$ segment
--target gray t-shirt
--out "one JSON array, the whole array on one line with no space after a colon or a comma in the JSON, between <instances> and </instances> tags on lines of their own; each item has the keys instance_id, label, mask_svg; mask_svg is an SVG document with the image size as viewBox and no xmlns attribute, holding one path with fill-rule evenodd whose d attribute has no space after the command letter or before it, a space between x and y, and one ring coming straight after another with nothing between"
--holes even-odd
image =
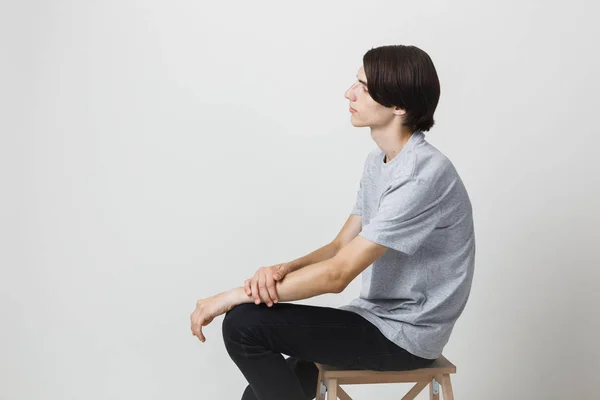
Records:
<instances>
[{"instance_id":1,"label":"gray t-shirt","mask_svg":"<svg viewBox=\"0 0 600 400\"><path fill-rule=\"evenodd\" d=\"M385 155L378 146L367 157L352 214L362 215L362 230L360 236L389 248L382 256L362 272L362 286L360 296L341 308L358 313L378 327L387 338L411 353L424 358L434 359L441 355L457 319L462 312L469 296L474 269L475 242L471 202L462 181L450 160L426 140L423 132L415 131L403 148L390 162L384 163Z\"/></svg>"}]
</instances>

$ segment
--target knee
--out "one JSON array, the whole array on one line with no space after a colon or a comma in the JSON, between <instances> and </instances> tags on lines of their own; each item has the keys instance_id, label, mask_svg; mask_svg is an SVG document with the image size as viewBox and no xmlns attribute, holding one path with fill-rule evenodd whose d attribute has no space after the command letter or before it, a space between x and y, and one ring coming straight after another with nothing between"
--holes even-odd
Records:
<instances>
[{"instance_id":1,"label":"knee","mask_svg":"<svg viewBox=\"0 0 600 400\"><path fill-rule=\"evenodd\" d=\"M223 339L226 341L230 340L239 341L244 333L248 330L251 320L250 314L255 306L254 304L246 303L235 307L226 313L222 323L222 329Z\"/></svg>"},{"instance_id":2,"label":"knee","mask_svg":"<svg viewBox=\"0 0 600 400\"><path fill-rule=\"evenodd\" d=\"M250 385L248 385L245 390L242 396L241 400L257 400L257 398L253 390Z\"/></svg>"}]
</instances>

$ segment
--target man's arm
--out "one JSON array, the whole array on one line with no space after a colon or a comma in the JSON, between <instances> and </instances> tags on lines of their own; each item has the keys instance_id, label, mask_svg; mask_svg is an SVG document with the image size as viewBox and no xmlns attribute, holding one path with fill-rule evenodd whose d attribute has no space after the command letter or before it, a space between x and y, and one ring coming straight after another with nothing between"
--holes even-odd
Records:
<instances>
[{"instance_id":1,"label":"man's arm","mask_svg":"<svg viewBox=\"0 0 600 400\"><path fill-rule=\"evenodd\" d=\"M328 260L313 264L288 274L283 281L277 283L277 290L282 301L291 301L304 299L327 293L341 293L351 281L362 271L370 265L379 257L384 254L388 248L358 236L346 246L341 249L336 256ZM204 342L205 338L202 333L202 328L212 321L216 316L226 313L238 305L253 302L253 297L247 295L243 287L237 287L206 299L202 299L197 302L195 311L191 314L192 326L192 333Z\"/></svg>"},{"instance_id":2,"label":"man's arm","mask_svg":"<svg viewBox=\"0 0 600 400\"><path fill-rule=\"evenodd\" d=\"M244 282L245 293L254 298L254 302L258 304L261 300L269 306L276 302L280 301L276 281L281 281L283 277L292 272L297 271L309 265L315 265L334 258L350 241L358 235L362 228L362 216L355 214L351 214L334 240L328 244L299 259L279 265L274 273L273 267L263 268L259 269L254 277Z\"/></svg>"},{"instance_id":3,"label":"man's arm","mask_svg":"<svg viewBox=\"0 0 600 400\"><path fill-rule=\"evenodd\" d=\"M276 288L280 301L286 302L305 299L328 293L341 293L354 278L374 262L378 258L385 253L388 248L379 244L370 241L358 235L348 245L344 247L331 259L319 262L287 274L283 280L276 282ZM253 303L253 297L246 295L243 287L234 288L237 294L238 303Z\"/></svg>"},{"instance_id":4,"label":"man's arm","mask_svg":"<svg viewBox=\"0 0 600 400\"><path fill-rule=\"evenodd\" d=\"M338 261L334 257L327 260L321 261L301 268L287 274L283 280L275 282L279 302L299 300L305 299L328 293L339 293L341 288ZM254 298L246 294L244 287L233 288L236 293L236 304L249 303L254 303Z\"/></svg>"},{"instance_id":5,"label":"man's arm","mask_svg":"<svg viewBox=\"0 0 600 400\"><path fill-rule=\"evenodd\" d=\"M290 272L298 270L312 264L327 260L335 256L339 250L339 245L335 242L331 242L302 257L287 263Z\"/></svg>"},{"instance_id":6,"label":"man's arm","mask_svg":"<svg viewBox=\"0 0 600 400\"><path fill-rule=\"evenodd\" d=\"M332 258L337 255L339 251L358 235L362 227L362 216L354 214L349 216L349 217L333 241L307 255L287 263L290 267L289 271L295 271L305 267L306 266L324 261Z\"/></svg>"}]
</instances>

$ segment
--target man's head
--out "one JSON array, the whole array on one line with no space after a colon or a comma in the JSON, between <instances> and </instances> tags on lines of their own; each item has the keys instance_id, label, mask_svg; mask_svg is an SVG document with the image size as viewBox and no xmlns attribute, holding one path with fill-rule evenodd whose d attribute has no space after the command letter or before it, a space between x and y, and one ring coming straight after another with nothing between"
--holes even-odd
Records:
<instances>
[{"instance_id":1,"label":"man's head","mask_svg":"<svg viewBox=\"0 0 600 400\"><path fill-rule=\"evenodd\" d=\"M356 82L345 92L345 96L350 102L350 108L357 111L352 111L352 124L358 127L385 128L396 124L400 129L411 132L418 131L428 131L434 124L433 116L439 100L440 92L440 86L436 70L430 57L422 50L414 46L391 45L373 48L363 55L363 66L359 69Z\"/></svg>"}]
</instances>

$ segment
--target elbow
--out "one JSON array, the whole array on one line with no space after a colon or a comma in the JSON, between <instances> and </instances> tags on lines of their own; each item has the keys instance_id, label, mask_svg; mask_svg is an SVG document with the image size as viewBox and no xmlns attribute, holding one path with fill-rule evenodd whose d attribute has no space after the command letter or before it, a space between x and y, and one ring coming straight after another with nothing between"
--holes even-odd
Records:
<instances>
[{"instance_id":1,"label":"elbow","mask_svg":"<svg viewBox=\"0 0 600 400\"><path fill-rule=\"evenodd\" d=\"M343 284L336 284L331 291L332 294L339 294L343 292L346 289L347 285Z\"/></svg>"},{"instance_id":2,"label":"elbow","mask_svg":"<svg viewBox=\"0 0 600 400\"><path fill-rule=\"evenodd\" d=\"M327 281L329 285L328 293L338 294L344 291L348 284L342 272L342 269L333 265L328 274Z\"/></svg>"},{"instance_id":3,"label":"elbow","mask_svg":"<svg viewBox=\"0 0 600 400\"><path fill-rule=\"evenodd\" d=\"M343 246L343 245L338 239L334 240L328 245L333 249L334 256L337 255Z\"/></svg>"}]
</instances>

